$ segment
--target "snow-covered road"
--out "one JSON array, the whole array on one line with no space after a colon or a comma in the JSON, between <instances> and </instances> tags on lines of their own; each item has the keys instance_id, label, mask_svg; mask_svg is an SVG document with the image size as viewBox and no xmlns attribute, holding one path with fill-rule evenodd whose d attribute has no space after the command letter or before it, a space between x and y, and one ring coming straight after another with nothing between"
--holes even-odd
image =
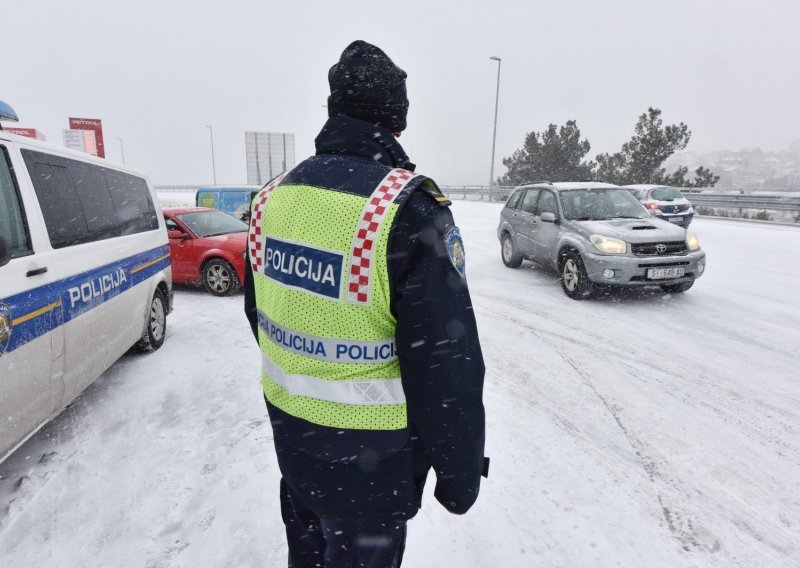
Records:
<instances>
[{"instance_id":1,"label":"snow-covered road","mask_svg":"<svg viewBox=\"0 0 800 568\"><path fill-rule=\"evenodd\" d=\"M709 258L707 274L685 295L625 292L597 300L577 302L563 296L556 274L526 264L516 271L503 267L494 231L500 205L457 201L453 210L466 242L467 271L486 361L487 454L492 457L492 471L474 508L464 517L449 516L428 493L420 513L410 524L405 566L522 567L800 567L800 295L800 228L698 218L693 225ZM128 355L115 365L72 406L0 466L0 567L285 567L285 547L277 497L278 473L258 382L259 352L241 312L242 297L216 298L186 287L178 288L165 346L152 355Z\"/></svg>"}]
</instances>

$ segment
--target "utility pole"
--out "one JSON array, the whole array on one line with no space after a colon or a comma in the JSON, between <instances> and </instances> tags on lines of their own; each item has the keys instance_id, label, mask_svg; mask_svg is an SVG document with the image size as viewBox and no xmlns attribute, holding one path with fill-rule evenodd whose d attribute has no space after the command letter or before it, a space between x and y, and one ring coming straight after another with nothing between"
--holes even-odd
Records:
<instances>
[{"instance_id":1,"label":"utility pole","mask_svg":"<svg viewBox=\"0 0 800 568\"><path fill-rule=\"evenodd\" d=\"M493 194L492 190L494 183L494 177L493 173L495 161L496 132L497 128L497 120L499 100L500 72L501 62L501 58L491 55L490 60L497 61L498 66L497 69L497 79L496 98L494 123L492 149L489 187L489 201L492 201Z\"/></svg>"}]
</instances>

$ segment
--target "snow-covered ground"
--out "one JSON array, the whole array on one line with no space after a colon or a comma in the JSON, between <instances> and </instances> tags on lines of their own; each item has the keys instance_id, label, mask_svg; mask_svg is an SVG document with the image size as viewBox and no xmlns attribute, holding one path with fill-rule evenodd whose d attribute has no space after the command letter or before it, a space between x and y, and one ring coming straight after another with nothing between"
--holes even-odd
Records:
<instances>
[{"instance_id":1,"label":"snow-covered ground","mask_svg":"<svg viewBox=\"0 0 800 568\"><path fill-rule=\"evenodd\" d=\"M800 559L800 228L698 218L693 226L709 256L707 273L687 294L668 296L657 290L579 302L565 298L555 274L530 266L511 271L501 264L495 230L500 205L457 201L453 208L466 242L467 270L486 360L487 451L493 467L476 506L464 517L449 516L428 493L418 516L410 523L406 567L797 567ZM177 290L165 346L154 355L126 355L73 405L0 466L0 567L285 567L285 540L276 496L279 478L258 381L259 353L241 311L242 297L216 298L185 286Z\"/></svg>"}]
</instances>

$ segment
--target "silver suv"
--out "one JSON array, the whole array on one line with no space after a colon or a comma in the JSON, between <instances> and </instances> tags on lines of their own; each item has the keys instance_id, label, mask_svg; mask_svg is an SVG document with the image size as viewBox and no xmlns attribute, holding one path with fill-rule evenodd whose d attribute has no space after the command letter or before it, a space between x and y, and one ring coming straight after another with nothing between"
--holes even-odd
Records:
<instances>
[{"instance_id":1,"label":"silver suv","mask_svg":"<svg viewBox=\"0 0 800 568\"><path fill-rule=\"evenodd\" d=\"M685 292L704 273L705 256L695 235L674 224L652 217L644 206L627 191L619 186L597 182L540 183L518 187L512 194L501 213L497 234L501 244L501 256L506 267L518 268L524 258L560 271L563 290L571 299L588 298L597 286L659 286L668 293Z\"/></svg>"}]
</instances>

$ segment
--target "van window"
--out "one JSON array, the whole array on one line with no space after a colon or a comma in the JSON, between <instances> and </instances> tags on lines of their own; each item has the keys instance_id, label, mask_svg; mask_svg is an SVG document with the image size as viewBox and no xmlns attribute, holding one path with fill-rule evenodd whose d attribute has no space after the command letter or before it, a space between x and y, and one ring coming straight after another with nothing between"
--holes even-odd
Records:
<instances>
[{"instance_id":1,"label":"van window","mask_svg":"<svg viewBox=\"0 0 800 568\"><path fill-rule=\"evenodd\" d=\"M145 180L136 176L114 170L104 169L105 177L113 200L120 225L121 234L130 234L158 229L158 217Z\"/></svg>"},{"instance_id":2,"label":"van window","mask_svg":"<svg viewBox=\"0 0 800 568\"><path fill-rule=\"evenodd\" d=\"M89 164L78 162L73 162L67 165L75 185L86 221L88 233L93 236L92 240L100 240L119 235L118 220L114 202L107 186L102 168Z\"/></svg>"},{"instance_id":3,"label":"van window","mask_svg":"<svg viewBox=\"0 0 800 568\"><path fill-rule=\"evenodd\" d=\"M23 256L31 253L30 242L24 214L6 147L0 146L0 235L5 238L9 246L12 258Z\"/></svg>"},{"instance_id":4,"label":"van window","mask_svg":"<svg viewBox=\"0 0 800 568\"><path fill-rule=\"evenodd\" d=\"M75 185L66 167L52 164L36 162L29 169L44 218L52 247L58 248L90 241L88 229L85 217Z\"/></svg>"},{"instance_id":5,"label":"van window","mask_svg":"<svg viewBox=\"0 0 800 568\"><path fill-rule=\"evenodd\" d=\"M52 246L58 248L156 229L158 225L157 215L145 180L136 176L92 164L23 149L23 156L30 173L39 200Z\"/></svg>"}]
</instances>

